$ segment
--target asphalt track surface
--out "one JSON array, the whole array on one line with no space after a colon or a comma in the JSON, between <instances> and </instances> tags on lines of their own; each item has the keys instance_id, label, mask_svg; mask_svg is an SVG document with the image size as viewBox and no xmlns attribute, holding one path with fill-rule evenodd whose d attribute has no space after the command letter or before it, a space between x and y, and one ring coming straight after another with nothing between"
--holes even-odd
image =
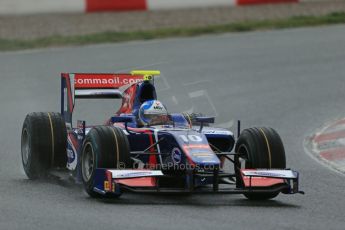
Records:
<instances>
[{"instance_id":1,"label":"asphalt track surface","mask_svg":"<svg viewBox=\"0 0 345 230\"><path fill-rule=\"evenodd\" d=\"M320 164L304 151L303 139L327 121L343 116L345 109L344 103L345 85L345 26L327 27L285 30L281 31L232 34L181 39L175 39L73 48L64 48L8 53L0 53L1 132L0 147L0 229L199 229L344 229L345 187L344 176ZM96 200L88 198L81 188L66 181L28 181L21 167L20 148L21 127L26 113L33 111L58 111L60 107L60 72L110 72L127 71L135 68L160 69L165 74L157 83L160 88L159 97L171 110L203 110L207 113L217 115L218 122L231 124L231 120L242 119L244 127L259 126L272 126L281 134L286 147L288 166L301 172L301 188L307 195L279 196L274 200L262 202L251 202L238 195L161 196L126 194L118 200ZM116 108L114 101L105 103L93 102L81 103L79 109L86 117L101 122Z\"/></svg>"}]
</instances>

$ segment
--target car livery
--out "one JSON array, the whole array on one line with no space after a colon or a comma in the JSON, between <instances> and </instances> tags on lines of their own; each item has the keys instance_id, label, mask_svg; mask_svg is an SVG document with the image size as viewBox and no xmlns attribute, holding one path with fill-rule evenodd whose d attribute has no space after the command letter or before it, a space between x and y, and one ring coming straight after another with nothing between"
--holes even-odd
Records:
<instances>
[{"instance_id":1,"label":"car livery","mask_svg":"<svg viewBox=\"0 0 345 230\"><path fill-rule=\"evenodd\" d=\"M212 127L215 118L198 114L176 113L167 114L168 121L150 126L149 120L144 120L141 108L146 110L145 114L151 115L167 113L164 105L158 101L153 78L159 75L159 71L141 71L121 74L62 73L61 78L61 113L29 113L24 122L22 133L22 156L24 169L29 178L36 179L48 174L53 168L67 168L76 180L82 182L87 193L93 197L105 196L117 197L126 192L159 193L216 193L243 194L250 199L272 199L280 193L288 194L301 193L298 183L299 175L296 171L286 169L285 152L281 139L275 130L266 127L245 129L241 133L239 126L237 137L228 129ZM71 119L78 99L90 100L94 98L121 99L123 105L101 126L92 125L80 119L75 127ZM233 164L233 170L227 171L225 165L229 163ZM39 135L45 145L35 142ZM35 129L38 124L42 129Z\"/></svg>"}]
</instances>

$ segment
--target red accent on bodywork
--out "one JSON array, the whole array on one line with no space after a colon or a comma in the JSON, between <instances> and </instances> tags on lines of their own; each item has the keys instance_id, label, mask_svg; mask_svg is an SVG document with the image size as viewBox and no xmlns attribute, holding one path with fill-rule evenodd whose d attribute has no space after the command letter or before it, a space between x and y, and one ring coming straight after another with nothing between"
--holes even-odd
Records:
<instances>
[{"instance_id":1,"label":"red accent on bodywork","mask_svg":"<svg viewBox=\"0 0 345 230\"><path fill-rule=\"evenodd\" d=\"M73 132L74 131L72 131L68 133L68 136L73 145L75 149L78 149L78 141Z\"/></svg>"},{"instance_id":2,"label":"red accent on bodywork","mask_svg":"<svg viewBox=\"0 0 345 230\"><path fill-rule=\"evenodd\" d=\"M147 9L146 0L86 0L86 10L87 12L108 11L122 11L127 10L125 11L132 10L143 10Z\"/></svg>"},{"instance_id":3,"label":"red accent on bodywork","mask_svg":"<svg viewBox=\"0 0 345 230\"><path fill-rule=\"evenodd\" d=\"M251 177L251 180L249 176L245 176L241 173L241 174L244 184L245 187L268 187L273 186L279 184L285 183L285 180L283 179L272 178L262 177ZM250 171L256 170L254 169L250 169ZM246 169L242 170L241 171L241 172L246 171L244 170Z\"/></svg>"},{"instance_id":4,"label":"red accent on bodywork","mask_svg":"<svg viewBox=\"0 0 345 230\"><path fill-rule=\"evenodd\" d=\"M155 169L157 165L157 155L153 154L151 155L149 155L149 160L148 165L149 169ZM150 145L153 145L155 143L153 137L153 132L150 130L148 130L143 133L147 133L149 137L150 143ZM148 150L151 152L155 152L155 148L153 147L152 147Z\"/></svg>"},{"instance_id":5,"label":"red accent on bodywork","mask_svg":"<svg viewBox=\"0 0 345 230\"><path fill-rule=\"evenodd\" d=\"M129 130L132 131L140 133L144 133L148 135L149 137L150 145L154 145L153 132L151 129L148 129L144 128L144 129L128 127ZM149 159L148 163L149 169L154 169L156 167L157 163L157 158L155 154L151 154L153 155L149 155ZM124 128L124 125L121 123L115 123L116 126L120 126L120 127ZM148 150L151 152L155 152L155 148L153 147Z\"/></svg>"},{"instance_id":6,"label":"red accent on bodywork","mask_svg":"<svg viewBox=\"0 0 345 230\"><path fill-rule=\"evenodd\" d=\"M142 178L123 179L116 179L115 182L119 184L125 185L131 187L155 187L156 185L156 178L152 177L144 177Z\"/></svg>"},{"instance_id":7,"label":"red accent on bodywork","mask_svg":"<svg viewBox=\"0 0 345 230\"><path fill-rule=\"evenodd\" d=\"M128 130L139 133L152 133L152 130L148 128L138 128L128 127L127 126ZM123 123L114 123L114 125L120 127L124 129L125 127Z\"/></svg>"},{"instance_id":8,"label":"red accent on bodywork","mask_svg":"<svg viewBox=\"0 0 345 230\"><path fill-rule=\"evenodd\" d=\"M154 169L156 166L157 162L156 155L149 155L149 160L148 165L150 169ZM147 130L147 131L143 133L147 133L149 135L150 145L154 145L153 134L151 130ZM155 152L155 148L153 147L152 147L148 150L151 152Z\"/></svg>"},{"instance_id":9,"label":"red accent on bodywork","mask_svg":"<svg viewBox=\"0 0 345 230\"><path fill-rule=\"evenodd\" d=\"M129 87L129 88L125 90L123 94L122 105L118 112L116 113L117 115L124 114L131 114L133 110L133 106L136 93L137 85L138 84L133 84L133 85Z\"/></svg>"},{"instance_id":10,"label":"red accent on bodywork","mask_svg":"<svg viewBox=\"0 0 345 230\"><path fill-rule=\"evenodd\" d=\"M275 185L284 183L284 180L282 179L271 178L259 177L252 177L251 182L250 181L249 177L243 177L243 179L245 187L250 187L250 183L251 185L251 187L269 187Z\"/></svg>"}]
</instances>

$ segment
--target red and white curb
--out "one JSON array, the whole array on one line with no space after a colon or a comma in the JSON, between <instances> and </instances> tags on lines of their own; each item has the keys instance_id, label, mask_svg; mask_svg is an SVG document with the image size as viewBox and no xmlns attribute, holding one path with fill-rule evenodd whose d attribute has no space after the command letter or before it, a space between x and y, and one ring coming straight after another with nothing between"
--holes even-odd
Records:
<instances>
[{"instance_id":1,"label":"red and white curb","mask_svg":"<svg viewBox=\"0 0 345 230\"><path fill-rule=\"evenodd\" d=\"M309 141L309 146L316 157L337 170L345 173L345 118L342 119L336 121L329 124L324 127L319 131L312 136Z\"/></svg>"},{"instance_id":2,"label":"red and white curb","mask_svg":"<svg viewBox=\"0 0 345 230\"><path fill-rule=\"evenodd\" d=\"M313 1L311 0L0 0L0 15L24 14L47 13L78 13L110 11L151 10L178 9L202 7L212 7L221 6L228 7L240 5L265 4L284 3L294 3L304 1Z\"/></svg>"}]
</instances>

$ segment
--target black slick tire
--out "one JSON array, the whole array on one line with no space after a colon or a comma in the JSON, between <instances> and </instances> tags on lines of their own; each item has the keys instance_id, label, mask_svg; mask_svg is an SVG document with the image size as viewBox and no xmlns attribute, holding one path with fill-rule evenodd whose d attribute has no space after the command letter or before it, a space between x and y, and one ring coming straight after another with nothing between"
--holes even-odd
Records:
<instances>
[{"instance_id":1,"label":"black slick tire","mask_svg":"<svg viewBox=\"0 0 345 230\"><path fill-rule=\"evenodd\" d=\"M66 145L67 147L67 133L65 123L60 114L52 112L51 113L35 112L27 115L24 121L22 130L21 141L21 152L23 167L25 172L29 179L37 179L46 176L48 170L54 167L65 167L67 162Z\"/></svg>"},{"instance_id":2,"label":"black slick tire","mask_svg":"<svg viewBox=\"0 0 345 230\"><path fill-rule=\"evenodd\" d=\"M284 147L281 139L277 132L273 129L264 127L262 128L251 128L243 130L236 144L235 152L242 154L245 161L245 168L252 169L260 168L263 169L286 169L286 160ZM275 197L280 193L274 192L276 193L248 193L244 194L248 199L255 200L267 200Z\"/></svg>"},{"instance_id":3,"label":"black slick tire","mask_svg":"<svg viewBox=\"0 0 345 230\"><path fill-rule=\"evenodd\" d=\"M81 162L82 178L85 190L91 197L102 197L100 194L94 191L94 185L95 169L97 168L122 169L130 167L130 150L128 141L127 137L120 128L116 127L104 126L99 126L91 129L87 135L84 142L82 151Z\"/></svg>"}]
</instances>

